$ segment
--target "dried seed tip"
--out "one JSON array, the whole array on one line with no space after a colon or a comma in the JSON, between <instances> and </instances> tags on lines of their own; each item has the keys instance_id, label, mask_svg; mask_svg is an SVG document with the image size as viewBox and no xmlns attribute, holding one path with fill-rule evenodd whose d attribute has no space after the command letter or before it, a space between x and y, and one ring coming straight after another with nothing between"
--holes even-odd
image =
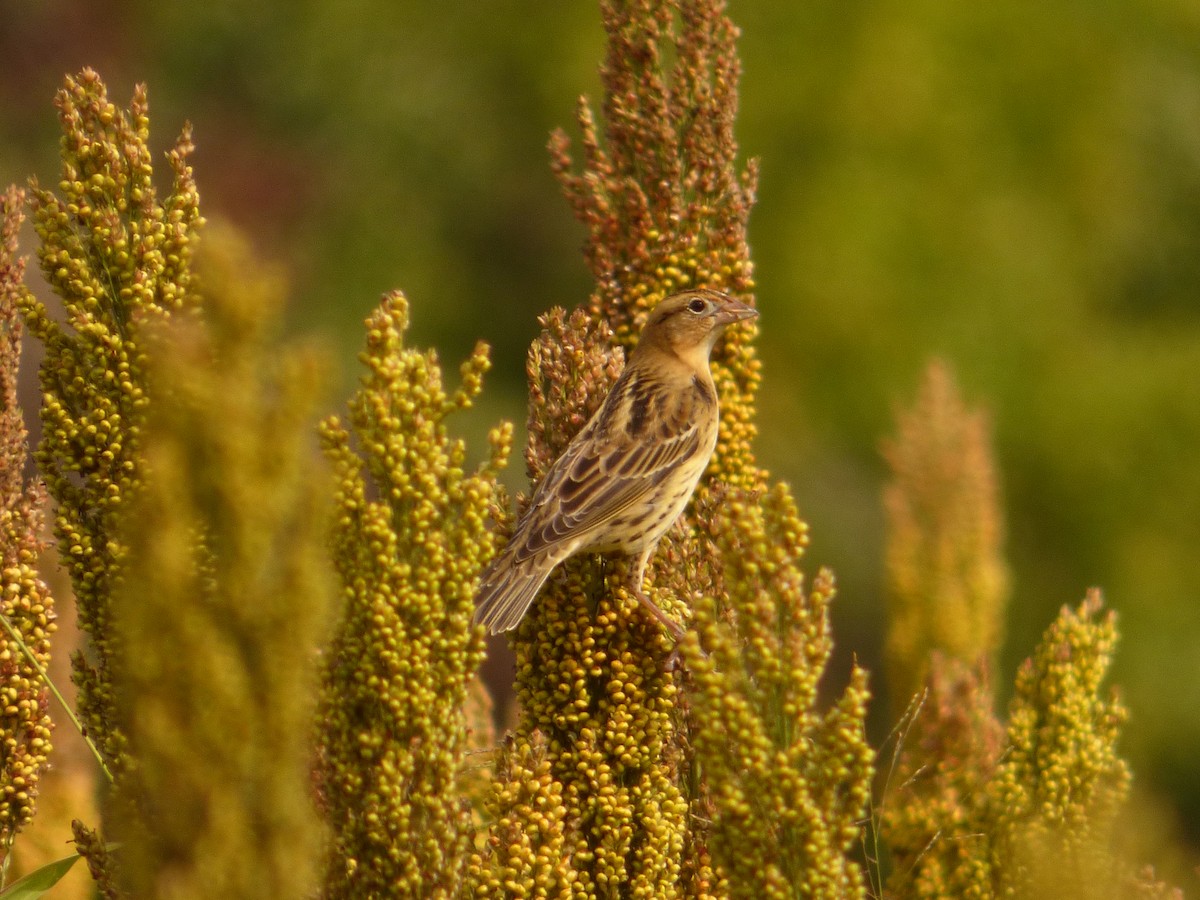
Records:
<instances>
[{"instance_id":1,"label":"dried seed tip","mask_svg":"<svg viewBox=\"0 0 1200 900\"><path fill-rule=\"evenodd\" d=\"M636 317L654 305L638 292L649 284L665 294L700 281L738 295L748 290L749 255L745 240L745 225L752 199L752 176L735 176L732 124L736 108L737 64L733 30L717 4L690 5L677 20L673 9L628 8L607 4L602 9L610 47L601 73L605 90L603 142L591 106L582 99L577 117L583 154L578 170L570 155L569 141L560 131L552 140L552 166L576 215L590 232L585 252L601 290L593 297L593 317L611 322L623 344L631 342L637 331ZM712 277L727 272L733 277L729 282Z\"/></svg>"}]
</instances>

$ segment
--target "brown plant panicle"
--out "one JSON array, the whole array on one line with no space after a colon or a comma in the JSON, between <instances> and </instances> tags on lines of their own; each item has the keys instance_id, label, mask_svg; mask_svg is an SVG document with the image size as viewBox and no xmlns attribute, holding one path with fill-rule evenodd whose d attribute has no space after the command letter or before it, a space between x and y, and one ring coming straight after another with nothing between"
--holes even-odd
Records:
<instances>
[{"instance_id":1,"label":"brown plant panicle","mask_svg":"<svg viewBox=\"0 0 1200 900\"><path fill-rule=\"evenodd\" d=\"M936 360L929 365L913 409L898 416L897 435L884 446L884 455L893 473L883 499L888 519L886 557L889 624L886 641L886 663L894 709L899 713L922 684L930 651L937 651L970 665L980 660L990 664L999 647L1007 588L1007 574L1002 553L1002 527L997 484L985 415L965 408L948 365Z\"/></svg>"},{"instance_id":2,"label":"brown plant panicle","mask_svg":"<svg viewBox=\"0 0 1200 900\"><path fill-rule=\"evenodd\" d=\"M466 472L464 443L449 436L446 418L473 402L490 361L482 344L461 367L462 387L447 394L436 355L404 347L409 308L402 294L388 294L368 322L367 346L360 358L368 370L350 404L348 428L334 417L321 424L322 442L336 479L332 552L343 593L341 620L326 658L319 714L320 792L333 833L324 886L325 897L460 897L473 826L463 781L468 745L464 708L473 674L483 657L483 633L470 625L476 576L494 552L494 537L486 525L497 500L497 474L509 454L512 430L507 424L491 432L492 457L478 472Z\"/></svg>"},{"instance_id":3,"label":"brown plant panicle","mask_svg":"<svg viewBox=\"0 0 1200 900\"><path fill-rule=\"evenodd\" d=\"M516 632L517 694L523 714L516 734L500 753L499 778L491 809L496 822L471 867L475 895L724 897L731 891L716 854L710 846L708 821L722 812L721 801L701 780L694 749L679 726L684 717L676 682L661 666L670 644L624 588L625 564L586 556L561 565ZM529 475L536 481L604 398L649 310L671 293L690 287L713 287L744 299L753 286L745 231L755 186L755 166L738 173L733 132L738 74L736 31L718 0L606 2L600 3L609 46L602 70L604 93L602 124L586 101L580 101L578 167L568 137L557 131L550 141L552 166L577 217L588 229L585 254L597 283L587 310L549 315L530 355ZM740 327L715 348L712 367L721 402L721 429L716 454L697 493L700 504L714 492L738 492L752 508L767 479L753 459L754 401L760 370L752 348L753 327ZM645 590L656 604L681 621L697 594L710 594L727 559L711 546L704 513L689 513L663 540L648 569ZM866 695L856 690L846 702L831 746L854 747L851 777L837 766L815 790L848 791L847 809L865 797L857 750L862 724L850 725ZM795 582L753 586L755 570L729 605L758 602L758 587L784 607L802 602ZM778 503L768 518L781 530L797 534L803 527L791 506ZM728 547L738 547L744 522L723 516L716 527ZM513 843L530 847L542 876L520 868L508 852ZM845 822L839 817L828 845L842 848ZM754 566L765 543L752 537L747 565ZM841 726L856 736L842 743Z\"/></svg>"},{"instance_id":4,"label":"brown plant panicle","mask_svg":"<svg viewBox=\"0 0 1200 900\"><path fill-rule=\"evenodd\" d=\"M0 847L5 857L16 835L34 816L40 778L51 750L47 689L36 667L27 659L28 652L44 670L50 659L50 636L55 628L54 600L38 573L37 561L45 546L42 538L45 491L39 482L27 484L24 472L28 455L27 434L18 399L17 383L22 333L17 307L28 291L23 282L24 260L17 257L17 233L22 221L23 192L11 187L0 201L0 568L0 614L16 636L6 629L0 636L0 793Z\"/></svg>"},{"instance_id":5,"label":"brown plant panicle","mask_svg":"<svg viewBox=\"0 0 1200 900\"><path fill-rule=\"evenodd\" d=\"M120 900L124 896L117 884L116 865L112 852L97 829L90 829L81 822L77 820L72 823L73 841L80 857L86 862L90 874L95 884L95 893L106 900Z\"/></svg>"},{"instance_id":6,"label":"brown plant panicle","mask_svg":"<svg viewBox=\"0 0 1200 900\"><path fill-rule=\"evenodd\" d=\"M896 745L883 794L879 830L890 856L892 870L887 883L887 896L899 898L983 898L992 896L993 868L991 837L985 829L990 811L988 789L1004 747L1004 726L994 712L994 697L985 673L955 658L934 651L930 658L924 691L915 700L896 730Z\"/></svg>"},{"instance_id":7,"label":"brown plant panicle","mask_svg":"<svg viewBox=\"0 0 1200 900\"><path fill-rule=\"evenodd\" d=\"M606 323L622 347L631 346L649 311L668 295L691 287L711 287L741 298L754 288L746 229L757 180L757 165L752 161L739 175L734 127L740 66L736 48L737 29L725 14L722 0L637 0L628 4L603 0L601 7L608 51L600 72L604 89L602 138L594 113L584 98L579 103L580 152L578 170L566 132L556 131L550 140L551 164L577 217L589 230L584 252L596 283L589 309L591 321ZM751 489L762 485L753 457L753 399L759 380L759 364L751 348L756 327L740 326L713 353L713 373L722 401L721 437L711 471L727 483Z\"/></svg>"},{"instance_id":8,"label":"brown plant panicle","mask_svg":"<svg viewBox=\"0 0 1200 900\"><path fill-rule=\"evenodd\" d=\"M140 434L147 406L140 335L145 322L162 319L195 304L189 263L200 219L197 191L187 159L192 147L188 128L166 156L174 180L161 202L154 186L145 88L136 88L129 111L111 104L96 72L89 69L68 80L56 99L62 126L62 174L57 193L35 186L31 203L42 272L63 303L66 318L60 322L28 292L17 301L27 326L46 348L41 370L43 434L34 456L55 505L54 532L75 593L80 626L89 638L89 651L73 658L80 718L110 769L119 779L126 745L116 723L113 671L121 655L112 626L111 596L121 576L125 548L119 534L121 519L141 480Z\"/></svg>"}]
</instances>

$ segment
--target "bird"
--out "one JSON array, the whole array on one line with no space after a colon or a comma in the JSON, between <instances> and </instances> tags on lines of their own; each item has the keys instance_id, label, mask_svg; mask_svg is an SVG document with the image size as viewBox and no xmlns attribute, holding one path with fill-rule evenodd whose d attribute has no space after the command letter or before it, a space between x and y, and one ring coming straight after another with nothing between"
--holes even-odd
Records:
<instances>
[{"instance_id":1,"label":"bird","mask_svg":"<svg viewBox=\"0 0 1200 900\"><path fill-rule=\"evenodd\" d=\"M545 473L506 545L481 574L473 620L494 635L517 627L555 567L580 553L621 553L636 560L629 568L631 592L678 643L684 630L647 597L642 588L646 566L662 537L684 511L717 445L719 414L718 396L710 368L710 352L728 325L758 317L757 309L714 289L693 289L669 296L652 309L625 368L599 408Z\"/></svg>"}]
</instances>

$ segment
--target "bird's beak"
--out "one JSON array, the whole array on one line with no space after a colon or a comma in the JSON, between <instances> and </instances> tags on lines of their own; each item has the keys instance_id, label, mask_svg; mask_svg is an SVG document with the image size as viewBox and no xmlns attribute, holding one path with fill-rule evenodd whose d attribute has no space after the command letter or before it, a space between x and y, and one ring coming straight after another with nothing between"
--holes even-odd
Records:
<instances>
[{"instance_id":1,"label":"bird's beak","mask_svg":"<svg viewBox=\"0 0 1200 900\"><path fill-rule=\"evenodd\" d=\"M756 318L759 314L755 308L739 301L729 299L716 313L714 317L719 324L724 325L739 321Z\"/></svg>"}]
</instances>

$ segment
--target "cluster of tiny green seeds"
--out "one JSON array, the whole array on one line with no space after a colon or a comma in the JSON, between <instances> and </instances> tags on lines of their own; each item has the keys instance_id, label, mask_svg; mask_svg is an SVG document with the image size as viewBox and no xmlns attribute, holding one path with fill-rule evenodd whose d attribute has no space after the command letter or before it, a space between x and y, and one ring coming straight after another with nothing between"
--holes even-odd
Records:
<instances>
[{"instance_id":1,"label":"cluster of tiny green seeds","mask_svg":"<svg viewBox=\"0 0 1200 900\"><path fill-rule=\"evenodd\" d=\"M1101 688L1117 638L1113 614L1101 616L1101 596L1093 590L1076 611L1065 607L1019 672L1006 728L994 717L992 693L979 675L951 656L934 655L924 700L906 731L893 776L901 785L884 796L881 833L896 865L887 884L889 895L918 898L953 897L980 898L1047 896L1066 898L1170 898L1179 894L1148 875L1136 875L1115 850L1113 827L1129 789L1130 773L1114 747L1126 713L1115 696L1103 697Z\"/></svg>"},{"instance_id":2,"label":"cluster of tiny green seeds","mask_svg":"<svg viewBox=\"0 0 1200 900\"><path fill-rule=\"evenodd\" d=\"M1006 751L989 788L998 897L1027 896L1030 889L1052 884L1062 887L1061 896L1085 896L1092 885L1113 882L1116 862L1111 843L1116 816L1128 793L1131 773L1116 752L1115 741L1128 714L1115 695L1102 696L1101 684L1111 663L1116 637L1115 614L1100 615L1103 603L1098 591L1092 590L1076 611L1065 606L1018 673L1009 712Z\"/></svg>"},{"instance_id":3,"label":"cluster of tiny green seeds","mask_svg":"<svg viewBox=\"0 0 1200 900\"><path fill-rule=\"evenodd\" d=\"M120 577L125 551L118 534L119 522L142 477L139 441L147 406L139 331L148 320L160 319L195 304L189 267L199 225L198 196L187 159L192 146L187 130L167 155L173 178L170 194L160 202L154 189L145 89L138 87L128 112L113 106L97 73L86 69L76 78L68 78L56 100L63 128L60 194L35 188L31 205L40 244L38 255L43 273L63 302L67 319L58 323L41 302L27 293L19 305L30 331L43 343L46 353L41 369L43 433L35 457L56 507L54 532L76 596L79 623L90 639L89 654L74 660L80 717L113 772L119 775L125 744L115 725L111 669L120 655L114 643L110 606L112 590Z\"/></svg>"},{"instance_id":4,"label":"cluster of tiny green seeds","mask_svg":"<svg viewBox=\"0 0 1200 900\"><path fill-rule=\"evenodd\" d=\"M526 737L509 737L500 755L501 766L497 774L497 787L486 806L492 822L483 851L474 855L469 868L469 877L476 897L584 898L589 896L571 864L567 841L573 830L567 822L568 810L563 800L561 784L554 778L541 732L535 731Z\"/></svg>"},{"instance_id":5,"label":"cluster of tiny green seeds","mask_svg":"<svg viewBox=\"0 0 1200 900\"><path fill-rule=\"evenodd\" d=\"M44 491L39 484L25 485L24 472L28 450L27 435L16 390L21 347L21 327L16 304L29 293L23 282L24 260L17 258L17 235L22 219L23 193L13 187L0 200L0 613L20 637L24 650L6 630L0 637L0 846L9 847L15 834L30 822L34 814L40 779L51 749L47 691L36 668L26 659L27 650L44 669L50 659L50 636L55 628L54 602L36 567L44 545L42 538Z\"/></svg>"},{"instance_id":6,"label":"cluster of tiny green seeds","mask_svg":"<svg viewBox=\"0 0 1200 900\"><path fill-rule=\"evenodd\" d=\"M495 550L487 523L497 492L496 475L511 449L511 427L493 430L491 462L474 474L465 471L463 442L448 437L446 416L470 404L490 363L481 344L462 367L462 387L446 394L436 356L404 347L408 305L399 293L387 295L368 322L367 346L361 358L367 370L349 408L352 434L334 417L322 424L322 440L337 481L333 555L344 593L341 621L327 658L320 712L321 793L334 834L325 887L327 897L457 897L470 851L470 816L458 791L466 744L463 709L470 680L483 655L482 636L470 625L477 574Z\"/></svg>"},{"instance_id":7,"label":"cluster of tiny green seeds","mask_svg":"<svg viewBox=\"0 0 1200 900\"><path fill-rule=\"evenodd\" d=\"M798 565L808 537L785 485L778 485L760 499L733 492L712 497L705 505L709 533L719 560L714 593L697 600L692 633L684 637L684 653L693 686L689 694L695 751L715 808L710 837L713 856L728 879L729 897L864 897L864 872L850 858L867 805L874 760L863 731L868 695L865 673L856 667L841 698L825 714L817 711L817 686L832 650L827 612L834 591L831 576L823 571L806 593Z\"/></svg>"}]
</instances>

